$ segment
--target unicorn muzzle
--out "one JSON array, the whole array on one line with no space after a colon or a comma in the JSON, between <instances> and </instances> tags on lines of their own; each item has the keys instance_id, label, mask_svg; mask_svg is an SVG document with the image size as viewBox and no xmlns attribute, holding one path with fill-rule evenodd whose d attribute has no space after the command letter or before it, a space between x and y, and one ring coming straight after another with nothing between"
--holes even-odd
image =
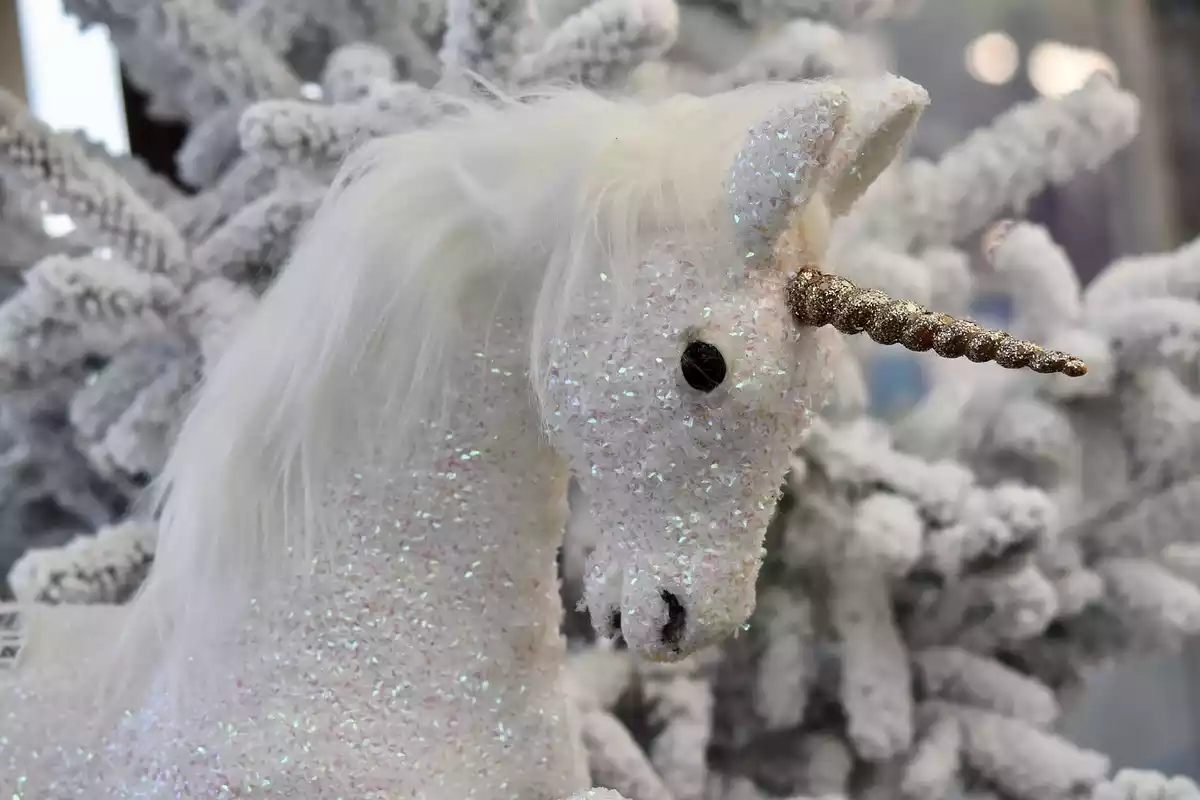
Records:
<instances>
[{"instance_id":1,"label":"unicorn muzzle","mask_svg":"<svg viewBox=\"0 0 1200 800\"><path fill-rule=\"evenodd\" d=\"M610 612L608 622L609 635L636 652L650 657L661 656L667 659L676 654L682 657L689 630L689 611L679 594L667 589L660 589L655 597L640 598L634 603L623 603L621 608Z\"/></svg>"},{"instance_id":2,"label":"unicorn muzzle","mask_svg":"<svg viewBox=\"0 0 1200 800\"><path fill-rule=\"evenodd\" d=\"M625 644L630 650L643 657L658 661L673 661L681 659L700 649L720 642L736 631L750 615L754 601L754 580L724 579L710 591L703 591L695 584L680 580L658 581L643 574L630 577L625 581L619 602L592 609L598 632Z\"/></svg>"}]
</instances>

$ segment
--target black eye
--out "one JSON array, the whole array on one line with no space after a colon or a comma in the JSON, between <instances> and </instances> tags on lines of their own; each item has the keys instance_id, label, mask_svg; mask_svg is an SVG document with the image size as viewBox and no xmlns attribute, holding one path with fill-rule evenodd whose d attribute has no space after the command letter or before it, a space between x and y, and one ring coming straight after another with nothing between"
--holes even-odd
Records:
<instances>
[{"instance_id":1,"label":"black eye","mask_svg":"<svg viewBox=\"0 0 1200 800\"><path fill-rule=\"evenodd\" d=\"M724 381L727 375L727 366L725 360L717 346L703 341L691 341L685 348L681 357L681 367L683 376L688 385L700 392L709 393L718 388Z\"/></svg>"}]
</instances>

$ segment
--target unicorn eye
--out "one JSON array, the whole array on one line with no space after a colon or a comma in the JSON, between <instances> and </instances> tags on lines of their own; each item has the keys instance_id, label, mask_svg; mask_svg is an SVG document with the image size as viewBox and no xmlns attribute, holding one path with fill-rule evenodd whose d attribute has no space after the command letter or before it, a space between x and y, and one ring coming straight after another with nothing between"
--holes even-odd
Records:
<instances>
[{"instance_id":1,"label":"unicorn eye","mask_svg":"<svg viewBox=\"0 0 1200 800\"><path fill-rule=\"evenodd\" d=\"M720 387L725 380L728 372L726 361L720 349L715 345L706 341L694 340L687 344L681 356L681 370L684 379L689 386L702 393L710 393Z\"/></svg>"}]
</instances>

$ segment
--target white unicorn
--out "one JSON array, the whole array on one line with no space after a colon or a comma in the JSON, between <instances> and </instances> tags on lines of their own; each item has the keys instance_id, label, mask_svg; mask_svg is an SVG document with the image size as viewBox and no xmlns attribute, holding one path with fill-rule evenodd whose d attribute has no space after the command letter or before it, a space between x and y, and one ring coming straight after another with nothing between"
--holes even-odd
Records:
<instances>
[{"instance_id":1,"label":"white unicorn","mask_svg":"<svg viewBox=\"0 0 1200 800\"><path fill-rule=\"evenodd\" d=\"M285 272L209 376L183 429L163 480L158 558L140 596L121 612L116 658L86 657L74 637L104 638L106 628L61 610L36 612L0 740L0 785L22 797L241 796L557 800L578 795L590 785L566 689L556 559L565 521L567 481L577 476L598 538L584 586L596 628L647 658L676 659L738 631L752 610L763 539L789 459L827 381L825 324L921 349L1043 370L1080 371L1077 362L855 287L818 269L827 229L894 157L927 100L921 88L893 77L874 86L760 85L717 96L645 103L568 90L498 105L472 102L463 118L367 145L350 159ZM78 677L102 666L119 679L108 686L123 714L80 715Z\"/></svg>"}]
</instances>

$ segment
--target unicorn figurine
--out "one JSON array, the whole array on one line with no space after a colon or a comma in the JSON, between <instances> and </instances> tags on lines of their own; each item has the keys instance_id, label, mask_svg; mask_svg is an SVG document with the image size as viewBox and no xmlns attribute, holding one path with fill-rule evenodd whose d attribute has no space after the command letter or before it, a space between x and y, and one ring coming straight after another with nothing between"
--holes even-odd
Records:
<instances>
[{"instance_id":1,"label":"unicorn figurine","mask_svg":"<svg viewBox=\"0 0 1200 800\"><path fill-rule=\"evenodd\" d=\"M157 495L162 527L156 563L139 596L104 627L63 610L29 610L30 640L1 706L0 785L21 797L235 797L547 800L588 796L589 776L565 679L556 557L567 515L566 487L574 474L598 537L585 580L585 599L596 629L649 659L675 660L737 632L752 611L764 536L791 453L827 386L832 328L949 355L1074 374L1080 362L855 286L820 267L827 230L893 159L928 100L919 86L890 77L876 84L760 84L722 95L644 102L564 89L517 102L468 101L463 118L371 143L350 157L286 270L210 373L180 434ZM98 669L106 675L103 705L86 703Z\"/></svg>"}]
</instances>

